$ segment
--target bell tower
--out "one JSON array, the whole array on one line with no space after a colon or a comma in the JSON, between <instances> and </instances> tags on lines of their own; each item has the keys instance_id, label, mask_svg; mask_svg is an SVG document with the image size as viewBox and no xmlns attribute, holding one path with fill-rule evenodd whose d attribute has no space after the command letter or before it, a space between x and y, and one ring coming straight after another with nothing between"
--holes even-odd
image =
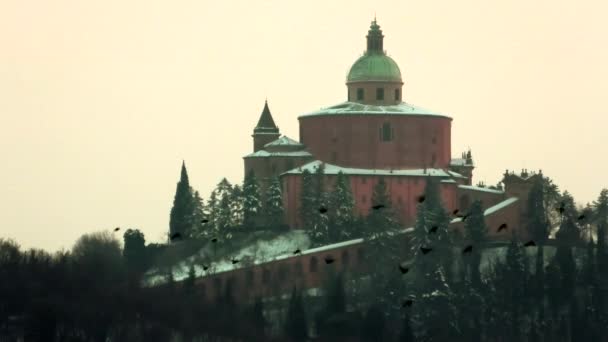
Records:
<instances>
[{"instance_id":1,"label":"bell tower","mask_svg":"<svg viewBox=\"0 0 608 342\"><path fill-rule=\"evenodd\" d=\"M254 132L252 136L254 141L254 152L256 152L263 149L264 145L277 139L280 137L279 129L276 125L273 119L270 111L268 105L267 101L265 101L265 104L256 127L254 128Z\"/></svg>"}]
</instances>

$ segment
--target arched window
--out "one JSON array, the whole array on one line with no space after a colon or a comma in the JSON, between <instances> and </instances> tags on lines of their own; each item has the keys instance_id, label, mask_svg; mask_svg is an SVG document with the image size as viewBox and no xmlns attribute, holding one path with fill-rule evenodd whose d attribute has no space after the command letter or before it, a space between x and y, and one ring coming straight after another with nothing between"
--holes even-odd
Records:
<instances>
[{"instance_id":1,"label":"arched window","mask_svg":"<svg viewBox=\"0 0 608 342\"><path fill-rule=\"evenodd\" d=\"M384 122L380 130L380 135L381 141L391 141L393 137L393 130L390 123L388 122Z\"/></svg>"},{"instance_id":2,"label":"arched window","mask_svg":"<svg viewBox=\"0 0 608 342\"><path fill-rule=\"evenodd\" d=\"M317 258L313 256L310 260L309 269L310 272L312 273L317 272L317 268L318 264Z\"/></svg>"},{"instance_id":3,"label":"arched window","mask_svg":"<svg viewBox=\"0 0 608 342\"><path fill-rule=\"evenodd\" d=\"M358 88L357 91L357 100L363 100L364 98L364 89L362 88Z\"/></svg>"}]
</instances>

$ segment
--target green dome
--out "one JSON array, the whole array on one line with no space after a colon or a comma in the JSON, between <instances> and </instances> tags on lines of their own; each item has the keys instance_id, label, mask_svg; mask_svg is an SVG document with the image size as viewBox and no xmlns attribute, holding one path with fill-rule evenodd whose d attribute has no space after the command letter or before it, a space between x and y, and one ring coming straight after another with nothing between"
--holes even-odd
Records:
<instances>
[{"instance_id":1,"label":"green dome","mask_svg":"<svg viewBox=\"0 0 608 342\"><path fill-rule=\"evenodd\" d=\"M390 57L384 54L374 53L367 53L356 61L351 68L347 78L347 82L372 81L402 82L400 70L396 62Z\"/></svg>"}]
</instances>

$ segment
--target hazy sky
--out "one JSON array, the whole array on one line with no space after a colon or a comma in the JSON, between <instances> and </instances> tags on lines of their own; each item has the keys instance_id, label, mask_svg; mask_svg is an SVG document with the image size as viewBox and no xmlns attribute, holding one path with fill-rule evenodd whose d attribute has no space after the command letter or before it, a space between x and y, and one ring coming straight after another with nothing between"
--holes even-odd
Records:
<instances>
[{"instance_id":1,"label":"hazy sky","mask_svg":"<svg viewBox=\"0 0 608 342\"><path fill-rule=\"evenodd\" d=\"M0 237L14 238L24 247L38 247L53 250L70 247L81 234L119 226L140 228L148 241L159 241L166 230L182 158L186 160L192 186L206 197L224 175L233 182L243 179L243 156L252 151L252 132L267 96L270 109L282 133L298 140L298 115L344 101L347 93L344 81L350 66L365 49L365 36L375 12L385 36L385 50L399 63L404 79L404 98L407 102L453 116L452 149L454 157L470 145L476 165L473 182L498 183L505 169L540 169L581 202L592 201L608 183L606 90L608 85L608 26L605 21L608 3L599 0L543 1L520 0L498 1L335 1L166 1L2 0L0 8Z\"/></svg>"}]
</instances>

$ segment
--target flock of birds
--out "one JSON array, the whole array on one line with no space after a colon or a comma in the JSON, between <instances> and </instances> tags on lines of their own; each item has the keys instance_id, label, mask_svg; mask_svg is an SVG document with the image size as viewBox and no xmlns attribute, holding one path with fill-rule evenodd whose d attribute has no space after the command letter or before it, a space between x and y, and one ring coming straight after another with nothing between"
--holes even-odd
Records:
<instances>
[{"instance_id":1,"label":"flock of birds","mask_svg":"<svg viewBox=\"0 0 608 342\"><path fill-rule=\"evenodd\" d=\"M461 214L458 208L451 213L457 218L461 218L463 222L468 218L470 214ZM401 262L398 266L401 273L404 274L408 273L410 269L407 264ZM402 307L406 308L412 306L414 301L411 297L402 301ZM170 239L172 242L180 239L183 237L178 231L170 235ZM473 245L467 245L462 251L463 256L464 255L472 253L473 249ZM565 211L565 207L564 202L554 209L561 215L563 215ZM420 251L424 256L433 250L431 247L420 247ZM334 263L335 260L330 254L323 259L327 265ZM508 228L507 223L502 223L497 229L498 234ZM533 247L537 244L532 240L531 240L523 244L524 247ZM382 204L372 205L372 210L379 210L386 207ZM438 226L434 226L429 229L429 234L433 234L437 232L439 227ZM326 207L322 206L318 209L321 214L327 214L328 210ZM425 196L418 196L418 202L422 204L425 200ZM240 260L232 257L231 261L233 265L239 263ZM301 255L302 251L298 248L293 253L293 255ZM587 217L583 214L580 214L577 219L581 221ZM218 242L218 238L214 237L209 240L214 244ZM202 219L201 223L205 224L210 221L207 219ZM210 267L203 264L203 270L207 271ZM116 227L113 232L118 232L121 227Z\"/></svg>"}]
</instances>

